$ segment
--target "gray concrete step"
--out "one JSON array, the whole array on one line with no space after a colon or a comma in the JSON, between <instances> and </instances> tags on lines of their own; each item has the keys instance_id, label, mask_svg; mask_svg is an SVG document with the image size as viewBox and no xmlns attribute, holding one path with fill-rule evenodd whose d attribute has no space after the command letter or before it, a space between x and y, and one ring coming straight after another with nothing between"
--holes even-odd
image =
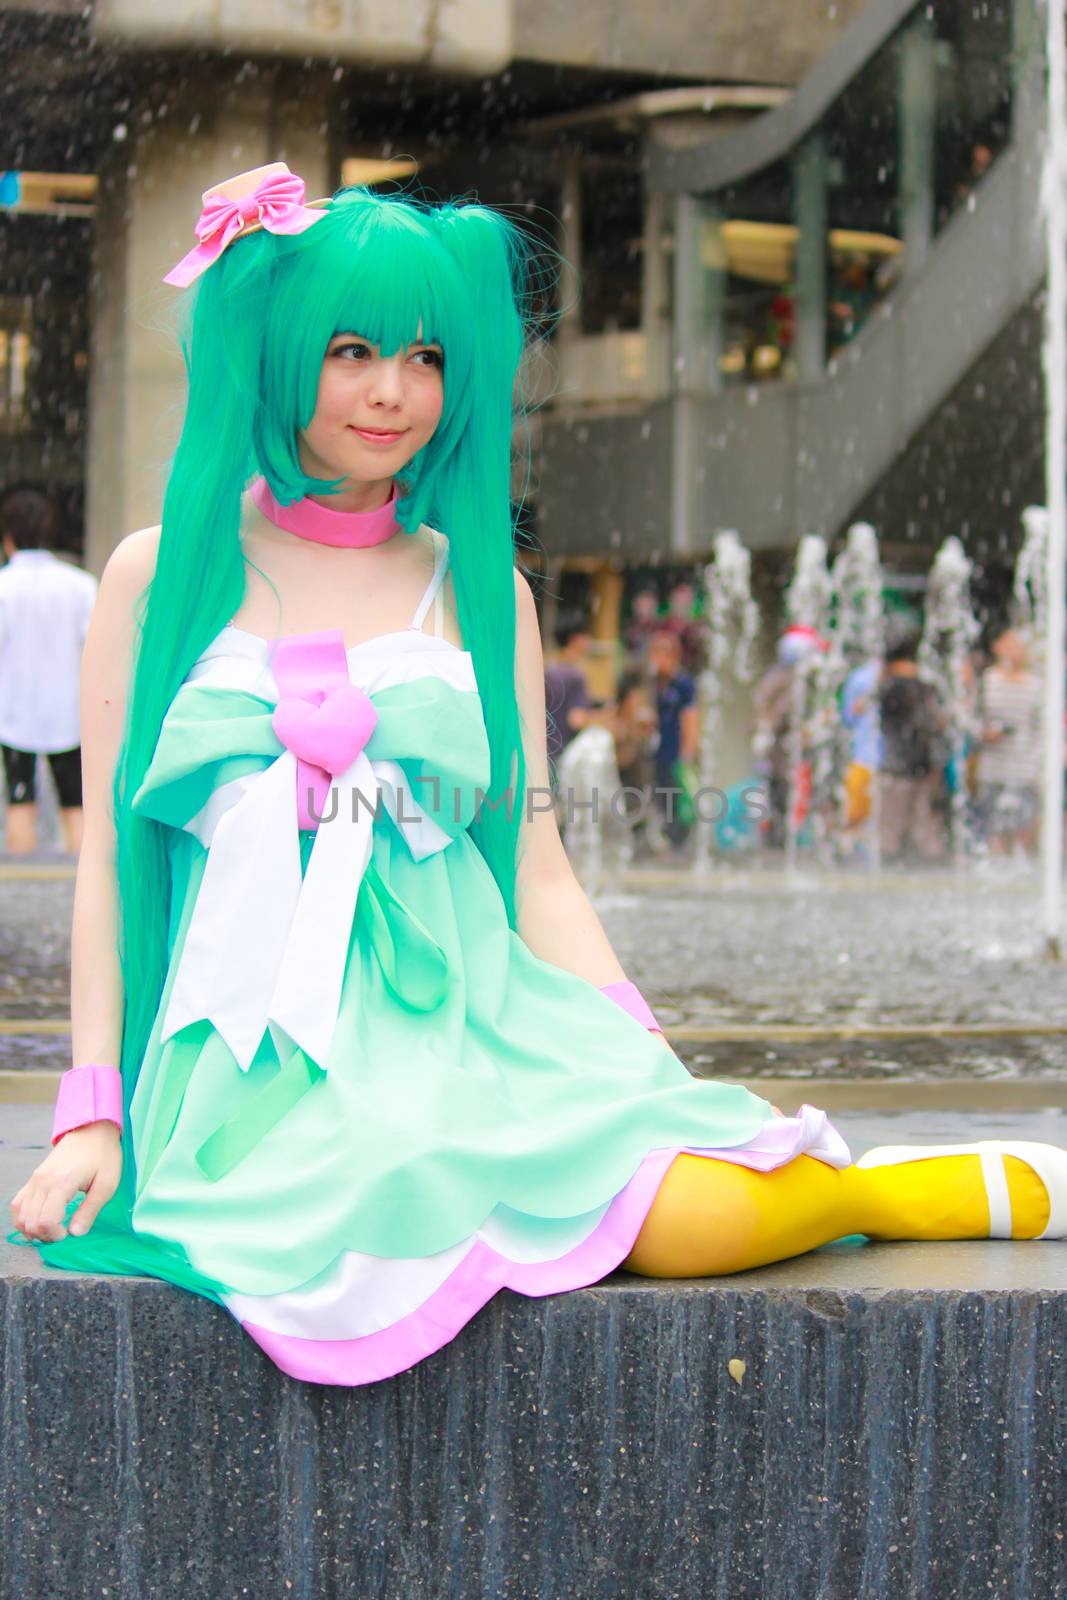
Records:
<instances>
[{"instance_id":1,"label":"gray concrete step","mask_svg":"<svg viewBox=\"0 0 1067 1600\"><path fill-rule=\"evenodd\" d=\"M1067 1594L1063 1460L1067 1459L1067 1247L1059 1243L840 1244L732 1278L666 1282L618 1273L586 1289L535 1300L503 1291L444 1349L398 1377L352 1390L303 1385L284 1377L219 1308L158 1281L69 1275L42 1268L34 1250L5 1246L0 1277L4 1406L0 1409L0 1600L111 1595L123 1600L302 1596L306 1600L803 1600L966 1600L981 1594L1047 1600ZM872 1141L997 1135L1064 1139L1066 1114L1060 1109L1012 1116L841 1115L854 1155ZM5 1199L45 1146L46 1108L5 1107L0 1186Z\"/></svg>"}]
</instances>

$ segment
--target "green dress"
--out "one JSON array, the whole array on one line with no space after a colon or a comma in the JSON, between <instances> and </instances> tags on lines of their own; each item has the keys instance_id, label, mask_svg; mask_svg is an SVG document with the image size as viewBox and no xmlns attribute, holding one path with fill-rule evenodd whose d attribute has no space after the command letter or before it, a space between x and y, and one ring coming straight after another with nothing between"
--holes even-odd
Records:
<instances>
[{"instance_id":1,"label":"green dress","mask_svg":"<svg viewBox=\"0 0 1067 1600\"><path fill-rule=\"evenodd\" d=\"M767 1167L805 1151L844 1166L849 1152L820 1112L782 1120L744 1086L694 1080L670 1049L593 984L534 955L509 924L498 886L468 830L489 780L489 748L471 656L440 635L440 587L447 565L447 542L437 534L435 574L409 628L345 649L340 633L288 636L272 644L231 625L199 656L170 707L133 809L165 826L173 890L167 983L129 1107L126 1201L107 1207L88 1236L38 1247L56 1266L149 1272L219 1301L284 1371L310 1381L358 1385L400 1372L447 1343L500 1287L541 1295L596 1282L627 1257L665 1171L681 1149ZM359 720L363 744L315 805L302 792L317 751ZM323 712L318 746L304 707ZM422 630L432 600L437 628Z\"/></svg>"}]
</instances>

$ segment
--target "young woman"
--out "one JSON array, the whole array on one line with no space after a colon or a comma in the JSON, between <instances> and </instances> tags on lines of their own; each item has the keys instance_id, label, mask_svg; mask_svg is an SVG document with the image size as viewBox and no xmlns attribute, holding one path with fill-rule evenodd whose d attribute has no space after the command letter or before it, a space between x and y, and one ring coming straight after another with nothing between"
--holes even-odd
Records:
<instances>
[{"instance_id":1,"label":"young woman","mask_svg":"<svg viewBox=\"0 0 1067 1600\"><path fill-rule=\"evenodd\" d=\"M82 662L86 835L78 866L72 948L73 1062L58 1099L53 1149L13 1199L14 1222L49 1262L66 1269L154 1274L221 1303L284 1371L310 1381L356 1385L394 1375L447 1343L501 1286L537 1296L592 1283L619 1266L657 1276L735 1273L858 1231L880 1239L1060 1235L1067 1232L1067 1156L1040 1145L881 1152L858 1163L819 1110L787 1119L741 1085L692 1080L621 967L562 850L549 794L541 649L532 591L515 569L509 495L513 389L526 327L527 258L521 234L492 210L349 190L307 206L302 183L278 163L208 190L196 247L167 281L193 284L188 408L159 527L126 537L107 563Z\"/></svg>"}]
</instances>

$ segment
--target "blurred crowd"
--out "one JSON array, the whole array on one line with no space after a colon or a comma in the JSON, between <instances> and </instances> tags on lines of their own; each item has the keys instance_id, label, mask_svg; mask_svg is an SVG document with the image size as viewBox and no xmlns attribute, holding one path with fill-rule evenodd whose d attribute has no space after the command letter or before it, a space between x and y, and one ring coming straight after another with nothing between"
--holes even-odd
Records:
<instances>
[{"instance_id":1,"label":"blurred crowd","mask_svg":"<svg viewBox=\"0 0 1067 1600\"><path fill-rule=\"evenodd\" d=\"M966 656L952 686L921 667L921 633L916 620L890 618L883 658L860 661L830 683L818 667L827 645L810 628L788 627L752 697L750 776L715 802L718 844L731 848L813 840L838 860L879 855L883 862L943 860L957 839L972 853L1032 855L1038 850L1043 753L1043 685L1024 630L1008 626ZM651 585L635 594L611 696L594 698L587 672L596 646L587 617L577 612L560 618L544 676L549 767L561 829L567 838L575 797L588 813L593 790L629 833L633 857L689 855L697 816L702 727L698 680L709 664L710 631L692 583L677 582L664 603ZM82 832L79 685L81 651L97 591L96 579L55 552L59 521L55 505L36 491L21 489L0 499L0 744L6 795L6 846L12 855L36 849L38 757L50 765L67 849L76 855ZM737 796L759 796L760 805L737 811Z\"/></svg>"},{"instance_id":2,"label":"blurred crowd","mask_svg":"<svg viewBox=\"0 0 1067 1600\"><path fill-rule=\"evenodd\" d=\"M1034 856L1038 850L1043 760L1043 678L1032 666L1030 646L1022 629L1007 626L994 635L988 648L968 651L954 686L938 685L920 670L920 630L905 623L888 629L884 656L855 664L829 705L819 704L817 654L826 644L806 629L788 629L779 642L777 659L761 680L755 693L755 763L768 788L769 810L765 835L769 845L785 844L791 819L797 833L818 833L840 860L877 854L884 863L942 861L949 856L955 827L967 854Z\"/></svg>"},{"instance_id":3,"label":"blurred crowd","mask_svg":"<svg viewBox=\"0 0 1067 1600\"><path fill-rule=\"evenodd\" d=\"M811 628L788 627L779 641L774 662L754 687L751 704L749 777L699 807L715 823L718 849L784 848L791 834L801 848L816 848L823 859L915 863L946 861L957 841L966 855L1033 856L1038 851L1043 759L1043 684L1023 629L1006 626L964 657L952 688L921 666L921 630L915 619L891 618L883 657L856 662L829 681L817 664L828 646ZM690 856L697 817L702 730L699 677L708 664L709 635L690 584L677 584L664 611L651 588L638 593L623 638L623 664L611 698L593 699L586 680L592 641L587 621L579 614L560 620L545 682L550 768L563 838L597 786L604 816L612 793L619 797L611 812L630 829L634 856Z\"/></svg>"},{"instance_id":4,"label":"blurred crowd","mask_svg":"<svg viewBox=\"0 0 1067 1600\"><path fill-rule=\"evenodd\" d=\"M655 589L646 588L635 594L631 619L624 631L622 662L611 698L594 700L588 688L587 669L593 642L587 619L579 612L561 618L555 629L556 654L544 670L548 753L561 830L566 838L570 819L568 807L583 788L578 771L582 763L595 764L598 754L611 791L619 793L616 814L629 825L635 859L655 855L684 856L690 847L701 733L696 681L709 662L708 623L698 614L696 590L683 581L672 588L665 610ZM606 811L610 796L602 793L599 805Z\"/></svg>"}]
</instances>

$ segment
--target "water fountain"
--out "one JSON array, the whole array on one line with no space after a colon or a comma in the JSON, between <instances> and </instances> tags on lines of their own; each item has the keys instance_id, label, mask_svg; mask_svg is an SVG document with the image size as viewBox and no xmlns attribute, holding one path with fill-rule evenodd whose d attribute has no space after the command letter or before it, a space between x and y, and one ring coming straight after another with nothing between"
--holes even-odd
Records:
<instances>
[{"instance_id":1,"label":"water fountain","mask_svg":"<svg viewBox=\"0 0 1067 1600\"><path fill-rule=\"evenodd\" d=\"M724 725L724 704L731 677L735 683L750 683L754 671L753 649L759 626L759 610L751 595L751 556L735 530L724 530L715 536L712 561L704 568L705 612L710 627L709 660L698 681L698 697L702 710L702 731L699 764L699 784L703 797L697 813L694 865L698 873L710 870L716 819L710 810L710 793L721 773L721 750Z\"/></svg>"},{"instance_id":2,"label":"water fountain","mask_svg":"<svg viewBox=\"0 0 1067 1600\"><path fill-rule=\"evenodd\" d=\"M1026 634L1032 650L1034 670L1041 670L1048 633L1048 551L1049 515L1045 506L1026 507L1022 514L1024 537L1015 565L1013 583L1013 595L1018 625Z\"/></svg>"},{"instance_id":3,"label":"water fountain","mask_svg":"<svg viewBox=\"0 0 1067 1600\"><path fill-rule=\"evenodd\" d=\"M964 757L973 691L966 681L967 658L982 628L971 603L970 584L972 565L958 537L950 536L941 546L928 579L923 633L918 660L921 675L933 684L948 718L946 732L952 755L955 778L951 798L951 839L953 856L957 869L973 850L964 776Z\"/></svg>"},{"instance_id":4,"label":"water fountain","mask_svg":"<svg viewBox=\"0 0 1067 1600\"><path fill-rule=\"evenodd\" d=\"M826 637L830 613L831 579L827 564L826 540L817 535L804 535L798 547L794 576L786 594L786 612L790 628L798 631L799 638L807 637L814 647L804 650L795 664L792 691L789 733L789 766L790 772L786 838L787 867L792 872L796 869L801 806L806 803L805 788L810 789L810 769L806 760L807 751L824 730L814 728L815 697L814 693L818 650L813 642Z\"/></svg>"},{"instance_id":5,"label":"water fountain","mask_svg":"<svg viewBox=\"0 0 1067 1600\"><path fill-rule=\"evenodd\" d=\"M605 885L604 835L629 831L615 807L621 786L613 736L609 728L593 725L585 728L570 741L558 758L559 798L565 825L565 844L576 873L588 893L599 894Z\"/></svg>"},{"instance_id":6,"label":"water fountain","mask_svg":"<svg viewBox=\"0 0 1067 1600\"><path fill-rule=\"evenodd\" d=\"M824 698L837 712L822 746L821 767L812 780L818 793L833 784L837 791L837 817L845 811L844 774L850 757L852 734L842 722L838 708L841 691L850 672L859 665L881 659L884 648L885 619L882 570L876 532L871 523L857 522L848 529L845 545L833 563L831 575L832 603L832 631L823 676L825 681ZM869 863L876 871L880 863L879 787L876 772L872 771L869 825ZM875 745L880 741L877 697L871 697Z\"/></svg>"}]
</instances>

